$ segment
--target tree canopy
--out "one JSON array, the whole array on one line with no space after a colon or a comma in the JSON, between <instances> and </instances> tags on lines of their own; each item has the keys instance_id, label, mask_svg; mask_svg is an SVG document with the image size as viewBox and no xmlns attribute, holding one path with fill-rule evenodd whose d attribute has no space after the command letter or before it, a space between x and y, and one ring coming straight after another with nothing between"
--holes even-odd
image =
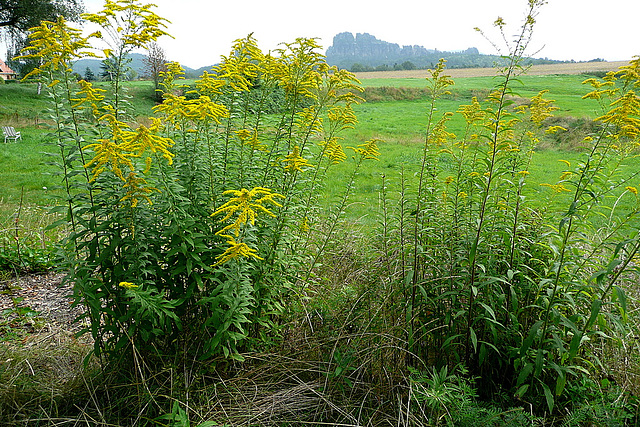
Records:
<instances>
[{"instance_id":1,"label":"tree canopy","mask_svg":"<svg viewBox=\"0 0 640 427\"><path fill-rule=\"evenodd\" d=\"M78 19L84 8L82 0L0 0L0 29L15 34L23 33L36 26L43 20L54 20L57 16L61 15L70 20L74 20Z\"/></svg>"}]
</instances>

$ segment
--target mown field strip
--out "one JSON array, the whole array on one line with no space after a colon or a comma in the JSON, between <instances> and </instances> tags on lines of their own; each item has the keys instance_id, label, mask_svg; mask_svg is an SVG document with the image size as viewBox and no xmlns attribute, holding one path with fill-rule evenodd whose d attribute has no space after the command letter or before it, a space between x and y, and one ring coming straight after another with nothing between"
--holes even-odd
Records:
<instances>
[{"instance_id":1,"label":"mown field strip","mask_svg":"<svg viewBox=\"0 0 640 427\"><path fill-rule=\"evenodd\" d=\"M593 62L534 65L527 69L527 75L577 74L614 71L621 66L628 64L628 61L613 61L609 62ZM356 73L357 78L361 80L376 78L376 79L393 78L424 78L428 77L428 70L401 70L397 71L388 71L362 72ZM447 74L453 78L476 77L488 77L495 76L497 72L496 68L466 68L464 69L447 69Z\"/></svg>"}]
</instances>

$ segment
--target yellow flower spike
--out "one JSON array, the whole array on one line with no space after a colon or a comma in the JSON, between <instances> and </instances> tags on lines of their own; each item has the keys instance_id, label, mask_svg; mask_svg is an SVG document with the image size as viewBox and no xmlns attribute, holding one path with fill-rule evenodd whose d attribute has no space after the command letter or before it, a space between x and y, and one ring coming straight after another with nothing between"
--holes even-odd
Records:
<instances>
[{"instance_id":1,"label":"yellow flower spike","mask_svg":"<svg viewBox=\"0 0 640 427\"><path fill-rule=\"evenodd\" d=\"M626 86L640 87L640 56L635 55L628 65L626 65L619 67L619 70L614 73L617 78L626 82Z\"/></svg>"},{"instance_id":2,"label":"yellow flower spike","mask_svg":"<svg viewBox=\"0 0 640 427\"><path fill-rule=\"evenodd\" d=\"M338 137L333 137L328 141L323 141L318 145L325 146L324 155L330 160L332 165L338 164L346 159L346 155L342 147L338 141Z\"/></svg>"},{"instance_id":3,"label":"yellow flower spike","mask_svg":"<svg viewBox=\"0 0 640 427\"><path fill-rule=\"evenodd\" d=\"M213 68L213 70L221 80L225 81L232 89L238 92L249 92L253 86L253 82L257 77L261 70L259 65L263 60L264 56L257 45L257 41L250 35L243 39L236 40L233 45L229 56L222 56L223 60L221 64Z\"/></svg>"},{"instance_id":4,"label":"yellow flower spike","mask_svg":"<svg viewBox=\"0 0 640 427\"><path fill-rule=\"evenodd\" d=\"M238 236L241 227L247 223L255 224L255 220L259 213L267 214L268 216L275 217L275 214L263 205L270 204L277 207L283 207L275 198L285 198L285 196L277 193L273 193L270 189L261 187L256 187L251 190L244 189L238 190L226 190L222 195L232 195L232 198L214 211L211 215L212 217L221 214L226 214L219 222L225 222L233 216L237 215L236 219L232 224L228 225L215 234L222 235L229 230L235 230L235 235Z\"/></svg>"},{"instance_id":5,"label":"yellow flower spike","mask_svg":"<svg viewBox=\"0 0 640 427\"><path fill-rule=\"evenodd\" d=\"M149 196L153 191L160 192L157 188L148 186L145 179L137 176L133 171L128 176L125 185L122 187L127 189L126 195L119 200L122 202L129 200L132 208L137 206L140 200L143 199L151 206L153 203Z\"/></svg>"},{"instance_id":6,"label":"yellow flower spike","mask_svg":"<svg viewBox=\"0 0 640 427\"><path fill-rule=\"evenodd\" d=\"M139 287L139 285L135 285L134 283L130 282L123 281L121 282L117 285L126 289L134 289Z\"/></svg>"},{"instance_id":7,"label":"yellow flower spike","mask_svg":"<svg viewBox=\"0 0 640 427\"><path fill-rule=\"evenodd\" d=\"M283 43L281 48L276 50L277 58L275 58L276 64L269 65L280 85L289 97L296 97L309 98L314 100L318 99L318 91L323 81L320 71L323 71L324 57L319 51L321 47L315 39L303 38L298 38L292 43Z\"/></svg>"},{"instance_id":8,"label":"yellow flower spike","mask_svg":"<svg viewBox=\"0 0 640 427\"><path fill-rule=\"evenodd\" d=\"M220 255L216 257L217 262L211 266L214 267L223 264L233 259L241 257L249 258L253 258L258 260L262 260L264 259L257 255L257 250L250 248L247 244L240 242L236 241L233 236L225 235L221 235L227 239L226 244L230 246Z\"/></svg>"},{"instance_id":9,"label":"yellow flower spike","mask_svg":"<svg viewBox=\"0 0 640 427\"><path fill-rule=\"evenodd\" d=\"M566 172L565 172L560 176L559 181L564 181L569 178L573 175L573 172L569 171L568 171Z\"/></svg>"},{"instance_id":10,"label":"yellow flower spike","mask_svg":"<svg viewBox=\"0 0 640 427\"><path fill-rule=\"evenodd\" d=\"M134 169L132 161L133 153L123 150L121 146L110 139L98 139L97 143L87 145L82 149L92 149L95 153L94 157L83 167L93 169L91 181L95 181L100 174L109 168L115 175L123 181L127 181L121 168L123 166L127 167L131 172Z\"/></svg>"},{"instance_id":11,"label":"yellow flower spike","mask_svg":"<svg viewBox=\"0 0 640 427\"><path fill-rule=\"evenodd\" d=\"M157 6L150 4L142 5L136 0L106 0L102 11L92 14L85 13L80 16L85 20L94 23L104 28L107 33L113 35L112 43L117 44L123 51L128 52L136 48L143 48L160 37L165 35L170 36L165 30L169 21L156 15L150 8Z\"/></svg>"},{"instance_id":12,"label":"yellow flower spike","mask_svg":"<svg viewBox=\"0 0 640 427\"><path fill-rule=\"evenodd\" d=\"M571 168L571 162L570 162L566 160L561 159L557 161L564 163L567 167L567 168Z\"/></svg>"},{"instance_id":13,"label":"yellow flower spike","mask_svg":"<svg viewBox=\"0 0 640 427\"><path fill-rule=\"evenodd\" d=\"M460 106L457 112L461 114L464 118L468 126L475 123L480 122L485 119L486 113L482 108L481 104L478 102L477 97L473 97L471 105L464 105Z\"/></svg>"},{"instance_id":14,"label":"yellow flower spike","mask_svg":"<svg viewBox=\"0 0 640 427\"><path fill-rule=\"evenodd\" d=\"M557 126L549 126L545 131L546 134L554 134L560 131L567 131L567 129L561 126L555 125Z\"/></svg>"},{"instance_id":15,"label":"yellow flower spike","mask_svg":"<svg viewBox=\"0 0 640 427\"><path fill-rule=\"evenodd\" d=\"M318 116L317 108L314 106L305 108L296 114L295 119L295 125L299 132L310 136L316 134L320 134L323 130L322 122L322 118Z\"/></svg>"},{"instance_id":16,"label":"yellow flower spike","mask_svg":"<svg viewBox=\"0 0 640 427\"><path fill-rule=\"evenodd\" d=\"M612 109L606 114L594 120L599 121L617 126L619 136L625 136L634 139L640 136L640 119L637 118L640 116L640 97L630 90L624 95L611 104Z\"/></svg>"},{"instance_id":17,"label":"yellow flower spike","mask_svg":"<svg viewBox=\"0 0 640 427\"><path fill-rule=\"evenodd\" d=\"M234 132L243 142L249 138L251 137L252 133L250 130L246 129L242 129Z\"/></svg>"},{"instance_id":18,"label":"yellow flower spike","mask_svg":"<svg viewBox=\"0 0 640 427\"><path fill-rule=\"evenodd\" d=\"M220 119L228 116L228 109L223 105L212 102L209 96L203 95L198 99L188 102L190 105L190 113L189 115L192 119L205 122L211 120L218 124L221 123Z\"/></svg>"},{"instance_id":19,"label":"yellow flower spike","mask_svg":"<svg viewBox=\"0 0 640 427\"><path fill-rule=\"evenodd\" d=\"M95 32L87 37L82 37L82 31L69 26L61 15L55 22L43 20L39 26L32 28L29 36L30 44L25 48L21 50L21 55L14 59L38 59L41 63L23 78L23 80L36 76L46 70L59 71L67 71L71 69L72 62L83 57L98 57L91 49L90 38L95 36Z\"/></svg>"},{"instance_id":20,"label":"yellow flower spike","mask_svg":"<svg viewBox=\"0 0 640 427\"><path fill-rule=\"evenodd\" d=\"M556 193L566 192L570 192L571 190L568 189L561 184L550 184L542 183L544 184L540 184L540 186L544 186L550 188Z\"/></svg>"},{"instance_id":21,"label":"yellow flower spike","mask_svg":"<svg viewBox=\"0 0 640 427\"><path fill-rule=\"evenodd\" d=\"M339 130L354 129L358 121L355 113L351 105L348 104L343 106L339 105L333 106L327 113L329 120L334 123Z\"/></svg>"},{"instance_id":22,"label":"yellow flower spike","mask_svg":"<svg viewBox=\"0 0 640 427\"><path fill-rule=\"evenodd\" d=\"M381 140L378 139L373 139L368 141L363 144L361 144L356 147L348 147L353 150L360 155L363 160L367 159L374 160L379 160L378 157L380 153L378 149L377 142Z\"/></svg>"},{"instance_id":23,"label":"yellow flower spike","mask_svg":"<svg viewBox=\"0 0 640 427\"><path fill-rule=\"evenodd\" d=\"M300 225L300 231L305 232L310 231L309 220L307 216L305 216L302 221Z\"/></svg>"},{"instance_id":24,"label":"yellow flower spike","mask_svg":"<svg viewBox=\"0 0 640 427\"><path fill-rule=\"evenodd\" d=\"M226 85L225 81L218 78L214 75L209 74L206 70L200 78L200 79L195 81L195 85L198 93L209 96L213 96L222 94L222 88Z\"/></svg>"},{"instance_id":25,"label":"yellow flower spike","mask_svg":"<svg viewBox=\"0 0 640 427\"><path fill-rule=\"evenodd\" d=\"M297 171L304 172L303 167L313 167L306 158L301 157L300 152L299 146L295 145L291 153L290 152L286 157L282 162L285 163L284 168L286 171L293 172Z\"/></svg>"},{"instance_id":26,"label":"yellow flower spike","mask_svg":"<svg viewBox=\"0 0 640 427\"><path fill-rule=\"evenodd\" d=\"M132 153L137 157L141 157L147 149L154 153L160 153L171 165L174 154L168 150L174 143L172 139L157 135L161 126L160 120L156 118L152 118L152 125L148 128L141 124L136 131L122 131L121 136L122 142L121 147L126 150Z\"/></svg>"},{"instance_id":27,"label":"yellow flower spike","mask_svg":"<svg viewBox=\"0 0 640 427\"><path fill-rule=\"evenodd\" d=\"M98 88L93 87L92 83L81 79L78 83L79 83L81 89L77 93L78 98L71 99L77 103L72 106L72 108L77 108L85 104L89 104L94 114L97 115L98 110L98 106L105 98L103 94L107 91L106 90Z\"/></svg>"},{"instance_id":28,"label":"yellow flower spike","mask_svg":"<svg viewBox=\"0 0 640 427\"><path fill-rule=\"evenodd\" d=\"M630 186L628 186L624 188L626 189L626 190L633 194L637 197L638 195L638 191L636 187Z\"/></svg>"}]
</instances>

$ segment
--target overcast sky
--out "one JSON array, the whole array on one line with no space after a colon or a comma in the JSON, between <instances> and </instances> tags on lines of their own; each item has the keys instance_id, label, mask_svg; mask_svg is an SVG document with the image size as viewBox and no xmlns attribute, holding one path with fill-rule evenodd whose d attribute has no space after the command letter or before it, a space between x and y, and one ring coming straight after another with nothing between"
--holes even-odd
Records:
<instances>
[{"instance_id":1,"label":"overcast sky","mask_svg":"<svg viewBox=\"0 0 640 427\"><path fill-rule=\"evenodd\" d=\"M193 69L218 62L220 55L228 55L232 41L253 32L264 52L276 48L279 43L292 41L299 37L317 37L325 49L332 44L333 36L340 32L369 33L382 40L403 45L421 45L428 49L455 50L477 47L481 53L492 54L496 51L473 27L480 27L496 42L500 41L492 24L499 15L508 23L508 34L515 33L524 19L528 0L394 0L390 1L338 0L305 1L301 0L141 0L156 4L155 13L171 21L168 30L175 38L162 37L158 42L169 58ZM598 58L609 60L629 60L634 55L640 55L640 34L638 30L640 0L621 0L606 2L599 0L550 0L540 9L530 51L541 49L535 56L553 59L582 61ZM88 11L95 12L101 9L103 0L84 0Z\"/></svg>"}]
</instances>

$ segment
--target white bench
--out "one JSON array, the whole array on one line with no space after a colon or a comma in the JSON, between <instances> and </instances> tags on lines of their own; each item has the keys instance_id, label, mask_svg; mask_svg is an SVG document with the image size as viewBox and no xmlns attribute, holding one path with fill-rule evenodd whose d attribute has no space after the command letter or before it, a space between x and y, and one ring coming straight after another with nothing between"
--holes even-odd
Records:
<instances>
[{"instance_id":1,"label":"white bench","mask_svg":"<svg viewBox=\"0 0 640 427\"><path fill-rule=\"evenodd\" d=\"M8 143L8 140L13 140L13 142L17 142L18 139L22 140L21 139L21 133L10 126L3 126L2 129L3 129L4 137L4 143Z\"/></svg>"}]
</instances>

